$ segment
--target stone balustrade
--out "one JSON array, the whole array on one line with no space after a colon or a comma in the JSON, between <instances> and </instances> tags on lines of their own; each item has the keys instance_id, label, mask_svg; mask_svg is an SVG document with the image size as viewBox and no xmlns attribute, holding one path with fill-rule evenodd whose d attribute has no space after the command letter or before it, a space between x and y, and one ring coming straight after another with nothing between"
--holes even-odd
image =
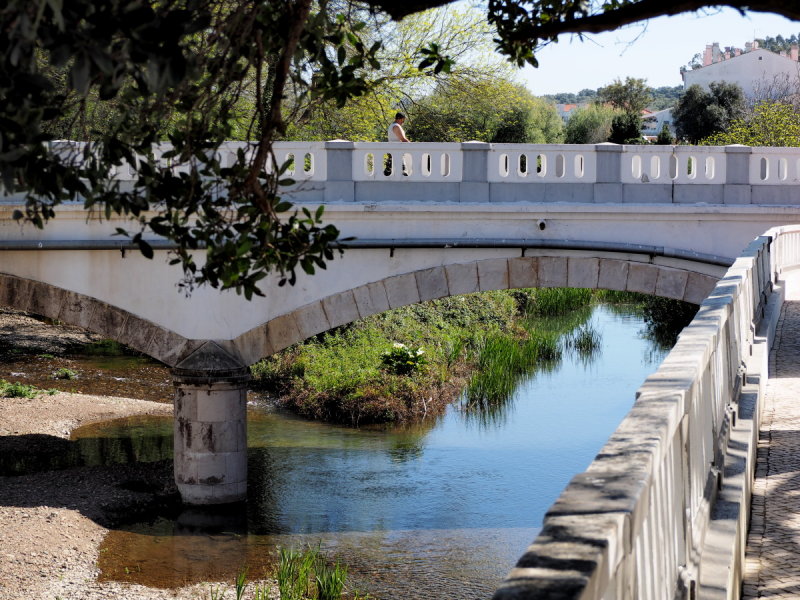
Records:
<instances>
[{"instance_id":1,"label":"stone balustrade","mask_svg":"<svg viewBox=\"0 0 800 600\"><path fill-rule=\"evenodd\" d=\"M793 186L800 181L800 148L754 148L738 145L722 147L697 146L521 144L453 143L361 143L338 140L326 142L279 142L274 145L277 163L290 162L286 174L296 182L283 192L297 202L324 203L349 202L485 202L678 203L736 205L745 204L800 205L800 197L793 193ZM246 142L226 142L219 148L217 157L223 167L233 165L240 151L249 157L254 146ZM67 160L75 160L84 144L63 141L50 143L53 149ZM153 151L166 167L172 163L170 143L157 144ZM115 176L124 182L134 176L128 164L114 169Z\"/></svg>"},{"instance_id":2,"label":"stone balustrade","mask_svg":"<svg viewBox=\"0 0 800 600\"><path fill-rule=\"evenodd\" d=\"M555 598L567 600L698 598L709 600L739 598L756 450L761 399L767 377L767 358L782 300L781 271L800 265L800 225L772 228L749 245L701 305L697 315L657 371L638 390L635 405L585 472L575 476L545 516L543 529L494 596L495 600Z\"/></svg>"}]
</instances>

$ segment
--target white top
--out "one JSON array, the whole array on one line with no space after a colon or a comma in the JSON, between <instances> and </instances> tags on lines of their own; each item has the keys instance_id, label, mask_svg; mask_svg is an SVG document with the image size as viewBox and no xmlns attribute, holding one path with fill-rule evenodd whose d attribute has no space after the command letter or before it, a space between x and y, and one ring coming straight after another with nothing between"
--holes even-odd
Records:
<instances>
[{"instance_id":1,"label":"white top","mask_svg":"<svg viewBox=\"0 0 800 600\"><path fill-rule=\"evenodd\" d=\"M389 142L403 142L404 132L401 125L395 121L396 122L391 123L388 129L387 137Z\"/></svg>"}]
</instances>

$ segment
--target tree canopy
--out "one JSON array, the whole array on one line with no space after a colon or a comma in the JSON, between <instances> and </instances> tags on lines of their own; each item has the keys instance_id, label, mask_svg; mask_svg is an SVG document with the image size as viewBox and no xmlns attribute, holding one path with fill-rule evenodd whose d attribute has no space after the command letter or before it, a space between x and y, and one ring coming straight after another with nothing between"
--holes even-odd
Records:
<instances>
[{"instance_id":1,"label":"tree canopy","mask_svg":"<svg viewBox=\"0 0 800 600\"><path fill-rule=\"evenodd\" d=\"M64 200L82 199L87 210L129 216L134 222L128 234L147 257L154 254L146 239L155 233L176 243L174 261L183 267L185 286L205 284L252 294L263 293L258 282L271 272L280 273L282 282L294 283L297 269L312 273L334 257L330 244L339 237L335 227L322 225L322 211L295 212L279 193L288 178L272 152L272 141L286 134L288 114L316 101L334 102L339 108L376 90L385 77L380 63L390 64L391 25L383 30L369 25L400 18L454 2L450 0L369 0L358 4L344 0L103 0L6 0L0 10L0 124L0 176L4 193L25 193L27 205L16 216L42 227ZM650 0L488 0L484 10L498 50L514 64L537 64L536 52L563 34L597 33L654 17L703 9L720 3L690 0L667 3ZM405 68L434 77L453 68L459 52L426 40L403 59ZM741 10L769 11L800 20L800 4L774 0L730 0L722 4ZM222 167L216 155L222 141L232 138L252 140L252 152L241 152L235 165ZM76 147L81 159L49 151L48 142L66 135L89 143ZM111 174L123 161L131 165L135 178L132 188L123 188ZM153 142L170 141L173 149L164 157L153 156ZM164 165L164 158L185 168L176 171Z\"/></svg>"},{"instance_id":2,"label":"tree canopy","mask_svg":"<svg viewBox=\"0 0 800 600\"><path fill-rule=\"evenodd\" d=\"M796 108L789 103L763 102L756 106L751 113L734 119L726 131L717 133L701 141L706 145L722 145L739 144L753 146L793 147L800 146L800 114Z\"/></svg>"},{"instance_id":3,"label":"tree canopy","mask_svg":"<svg viewBox=\"0 0 800 600\"><path fill-rule=\"evenodd\" d=\"M711 82L709 92L696 84L689 87L673 112L673 117L678 138L687 140L691 143L695 143L718 132L725 131L733 120L744 115L746 104L742 89L736 84L720 82Z\"/></svg>"}]
</instances>

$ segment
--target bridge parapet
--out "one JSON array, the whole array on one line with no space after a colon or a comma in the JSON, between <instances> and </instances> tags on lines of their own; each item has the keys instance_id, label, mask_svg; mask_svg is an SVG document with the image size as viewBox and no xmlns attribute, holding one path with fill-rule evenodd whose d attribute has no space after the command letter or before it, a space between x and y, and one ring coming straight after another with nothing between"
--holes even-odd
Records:
<instances>
[{"instance_id":1,"label":"bridge parapet","mask_svg":"<svg viewBox=\"0 0 800 600\"><path fill-rule=\"evenodd\" d=\"M669 203L796 205L800 202L792 190L800 181L800 148L754 148L736 145L721 147L695 146L523 144L451 143L358 143L336 140L327 142L276 142L274 147L278 164L289 163L287 174L296 182L284 192L297 202L335 203L340 202L490 202ZM225 142L215 156L223 167L233 165L239 152L250 157L254 146L247 142ZM50 144L66 160L79 160L85 144L62 141ZM168 168L174 163L169 143L156 144L153 154ZM129 165L121 165L113 172L120 181L131 181L135 175ZM175 164L175 170L186 170L186 165Z\"/></svg>"},{"instance_id":2,"label":"bridge parapet","mask_svg":"<svg viewBox=\"0 0 800 600\"><path fill-rule=\"evenodd\" d=\"M575 476L545 517L542 531L493 598L499 600L552 598L590 600L607 598L644 600L670 598L736 599L740 593L760 416L760 404L767 378L767 357L782 299L780 272L800 266L800 226L773 228L748 246L705 301L659 369L640 388L633 408L585 472Z\"/></svg>"}]
</instances>

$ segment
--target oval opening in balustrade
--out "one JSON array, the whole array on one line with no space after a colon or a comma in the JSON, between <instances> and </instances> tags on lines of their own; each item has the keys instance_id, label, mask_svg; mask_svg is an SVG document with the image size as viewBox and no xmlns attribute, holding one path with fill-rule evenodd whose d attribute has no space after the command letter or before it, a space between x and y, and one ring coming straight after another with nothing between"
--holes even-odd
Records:
<instances>
[{"instance_id":1,"label":"oval opening in balustrade","mask_svg":"<svg viewBox=\"0 0 800 600\"><path fill-rule=\"evenodd\" d=\"M780 158L778 162L778 176L779 180L784 181L788 178L788 162L786 158Z\"/></svg>"},{"instance_id":2,"label":"oval opening in balustrade","mask_svg":"<svg viewBox=\"0 0 800 600\"><path fill-rule=\"evenodd\" d=\"M501 154L498 159L499 160L498 167L498 172L501 177L507 177L509 173L509 156L506 154Z\"/></svg>"},{"instance_id":3,"label":"oval opening in balustrade","mask_svg":"<svg viewBox=\"0 0 800 600\"><path fill-rule=\"evenodd\" d=\"M421 167L420 172L423 177L430 177L432 170L432 156L428 153L423 153L421 159Z\"/></svg>"},{"instance_id":4,"label":"oval opening in balustrade","mask_svg":"<svg viewBox=\"0 0 800 600\"><path fill-rule=\"evenodd\" d=\"M675 154L671 154L669 162L669 178L672 180L676 179L678 174L678 159Z\"/></svg>"},{"instance_id":5,"label":"oval opening in balustrade","mask_svg":"<svg viewBox=\"0 0 800 600\"><path fill-rule=\"evenodd\" d=\"M579 178L584 177L585 169L585 163L584 156L579 154L574 157L574 164L575 176Z\"/></svg>"},{"instance_id":6,"label":"oval opening in balustrade","mask_svg":"<svg viewBox=\"0 0 800 600\"><path fill-rule=\"evenodd\" d=\"M661 156L652 156L650 160L650 171L649 176L651 180L655 180L660 178L661 162Z\"/></svg>"},{"instance_id":7,"label":"oval opening in balustrade","mask_svg":"<svg viewBox=\"0 0 800 600\"><path fill-rule=\"evenodd\" d=\"M526 154L521 154L518 158L517 170L517 174L521 177L527 177L528 173L528 168L529 162Z\"/></svg>"},{"instance_id":8,"label":"oval opening in balustrade","mask_svg":"<svg viewBox=\"0 0 800 600\"><path fill-rule=\"evenodd\" d=\"M696 178L698 170L696 157L690 155L687 160L687 165L686 169L687 177L692 180Z\"/></svg>"},{"instance_id":9,"label":"oval opening in balustrade","mask_svg":"<svg viewBox=\"0 0 800 600\"><path fill-rule=\"evenodd\" d=\"M714 157L708 156L710 157L706 157L705 164L705 177L709 180L713 180L715 176L715 161Z\"/></svg>"},{"instance_id":10,"label":"oval opening in balustrade","mask_svg":"<svg viewBox=\"0 0 800 600\"><path fill-rule=\"evenodd\" d=\"M364 155L364 162L363 166L365 174L371 176L375 173L375 157L373 153L368 153Z\"/></svg>"},{"instance_id":11,"label":"oval opening in balustrade","mask_svg":"<svg viewBox=\"0 0 800 600\"><path fill-rule=\"evenodd\" d=\"M566 168L565 159L563 154L559 154L556 156L555 167L555 174L557 178L563 178L566 174Z\"/></svg>"},{"instance_id":12,"label":"oval opening in balustrade","mask_svg":"<svg viewBox=\"0 0 800 600\"><path fill-rule=\"evenodd\" d=\"M288 153L284 155L282 162L276 155L277 166L279 170L283 169L283 172L288 175L295 175L295 157L294 153Z\"/></svg>"},{"instance_id":13,"label":"oval opening in balustrade","mask_svg":"<svg viewBox=\"0 0 800 600\"><path fill-rule=\"evenodd\" d=\"M543 154L538 154L537 157L537 173L539 177L545 177L547 173L547 157Z\"/></svg>"},{"instance_id":14,"label":"oval opening in balustrade","mask_svg":"<svg viewBox=\"0 0 800 600\"><path fill-rule=\"evenodd\" d=\"M766 157L762 157L759 162L759 176L761 181L766 181L769 175L769 166L768 161Z\"/></svg>"},{"instance_id":15,"label":"oval opening in balustrade","mask_svg":"<svg viewBox=\"0 0 800 600\"><path fill-rule=\"evenodd\" d=\"M307 175L312 175L314 171L314 156L310 153L306 153L304 156L304 173Z\"/></svg>"},{"instance_id":16,"label":"oval opening in balustrade","mask_svg":"<svg viewBox=\"0 0 800 600\"><path fill-rule=\"evenodd\" d=\"M451 176L451 158L449 153L443 153L441 156L442 175L446 177Z\"/></svg>"},{"instance_id":17,"label":"oval opening in balustrade","mask_svg":"<svg viewBox=\"0 0 800 600\"><path fill-rule=\"evenodd\" d=\"M642 161L641 156L637 155L632 157L631 164L631 176L635 179L640 179L642 174Z\"/></svg>"}]
</instances>

